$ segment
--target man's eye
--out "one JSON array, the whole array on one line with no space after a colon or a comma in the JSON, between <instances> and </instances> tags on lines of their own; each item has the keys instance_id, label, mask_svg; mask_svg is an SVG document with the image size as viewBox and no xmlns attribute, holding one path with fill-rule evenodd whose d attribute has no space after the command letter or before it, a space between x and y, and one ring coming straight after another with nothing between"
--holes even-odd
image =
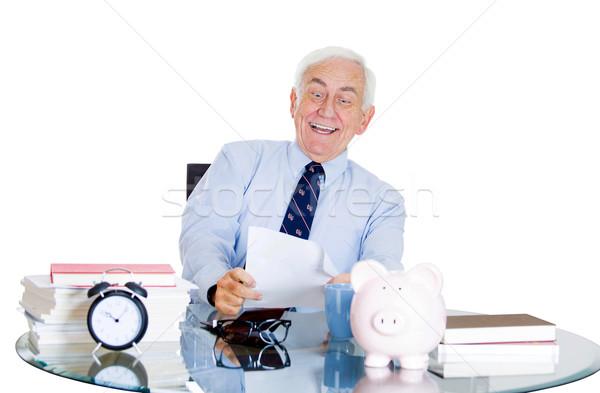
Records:
<instances>
[{"instance_id":1,"label":"man's eye","mask_svg":"<svg viewBox=\"0 0 600 393\"><path fill-rule=\"evenodd\" d=\"M349 104L350 102L349 100L345 99L340 99L340 102L344 104Z\"/></svg>"},{"instance_id":2,"label":"man's eye","mask_svg":"<svg viewBox=\"0 0 600 393\"><path fill-rule=\"evenodd\" d=\"M322 98L323 96L321 93L317 92L313 93L313 95L317 98Z\"/></svg>"}]
</instances>

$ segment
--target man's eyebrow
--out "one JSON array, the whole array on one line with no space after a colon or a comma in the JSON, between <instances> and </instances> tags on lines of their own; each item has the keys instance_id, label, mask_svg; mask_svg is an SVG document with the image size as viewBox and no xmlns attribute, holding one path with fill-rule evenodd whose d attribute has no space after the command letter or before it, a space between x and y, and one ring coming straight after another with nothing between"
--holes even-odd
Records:
<instances>
[{"instance_id":1,"label":"man's eyebrow","mask_svg":"<svg viewBox=\"0 0 600 393\"><path fill-rule=\"evenodd\" d=\"M323 86L326 86L326 83L320 79L315 77L314 78L313 77L309 83L315 83L319 84Z\"/></svg>"},{"instance_id":2,"label":"man's eyebrow","mask_svg":"<svg viewBox=\"0 0 600 393\"><path fill-rule=\"evenodd\" d=\"M308 82L311 83L316 83L322 86L327 86L327 84L322 80L320 78L314 77ZM355 88L351 86L346 86L341 88L342 91L347 91L352 92L357 95L359 95L358 94Z\"/></svg>"}]
</instances>

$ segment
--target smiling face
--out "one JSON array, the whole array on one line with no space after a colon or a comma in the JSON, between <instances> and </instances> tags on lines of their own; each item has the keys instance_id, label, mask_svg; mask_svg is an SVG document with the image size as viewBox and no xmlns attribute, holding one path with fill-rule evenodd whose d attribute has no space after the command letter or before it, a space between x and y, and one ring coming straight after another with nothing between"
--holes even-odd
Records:
<instances>
[{"instance_id":1,"label":"smiling face","mask_svg":"<svg viewBox=\"0 0 600 393\"><path fill-rule=\"evenodd\" d=\"M373 105L363 111L362 109L365 84L364 72L361 66L353 61L341 58L334 58L309 67L304 74L299 91L292 89L291 98L291 113L295 123L296 131L296 138L300 148L315 162L322 163L333 159L344 151L354 136L362 134L366 129L374 113Z\"/></svg>"}]
</instances>

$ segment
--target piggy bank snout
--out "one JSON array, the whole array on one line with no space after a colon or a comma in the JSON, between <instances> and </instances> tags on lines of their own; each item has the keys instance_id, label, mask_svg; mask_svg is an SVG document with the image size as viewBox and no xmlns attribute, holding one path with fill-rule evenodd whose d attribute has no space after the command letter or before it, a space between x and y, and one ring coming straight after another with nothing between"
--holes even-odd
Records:
<instances>
[{"instance_id":1,"label":"piggy bank snout","mask_svg":"<svg viewBox=\"0 0 600 393\"><path fill-rule=\"evenodd\" d=\"M385 335L391 335L399 333L403 329L404 325L404 320L400 313L396 311L392 310L383 310L374 315L373 321L373 326L375 330Z\"/></svg>"}]
</instances>

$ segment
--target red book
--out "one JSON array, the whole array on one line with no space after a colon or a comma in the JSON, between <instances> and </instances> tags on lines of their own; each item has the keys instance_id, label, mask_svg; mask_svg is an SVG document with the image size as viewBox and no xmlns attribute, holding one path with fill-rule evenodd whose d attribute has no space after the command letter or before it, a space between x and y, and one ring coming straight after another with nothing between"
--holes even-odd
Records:
<instances>
[{"instance_id":1,"label":"red book","mask_svg":"<svg viewBox=\"0 0 600 393\"><path fill-rule=\"evenodd\" d=\"M102 276L104 272L104 281L121 286L130 281L141 282L143 286L159 286L168 287L175 286L175 270L168 264L62 264L51 264L51 282L56 285L69 286L90 287L102 280ZM134 277L128 272L124 270L116 270L106 271L115 268L123 268L132 272Z\"/></svg>"}]
</instances>

